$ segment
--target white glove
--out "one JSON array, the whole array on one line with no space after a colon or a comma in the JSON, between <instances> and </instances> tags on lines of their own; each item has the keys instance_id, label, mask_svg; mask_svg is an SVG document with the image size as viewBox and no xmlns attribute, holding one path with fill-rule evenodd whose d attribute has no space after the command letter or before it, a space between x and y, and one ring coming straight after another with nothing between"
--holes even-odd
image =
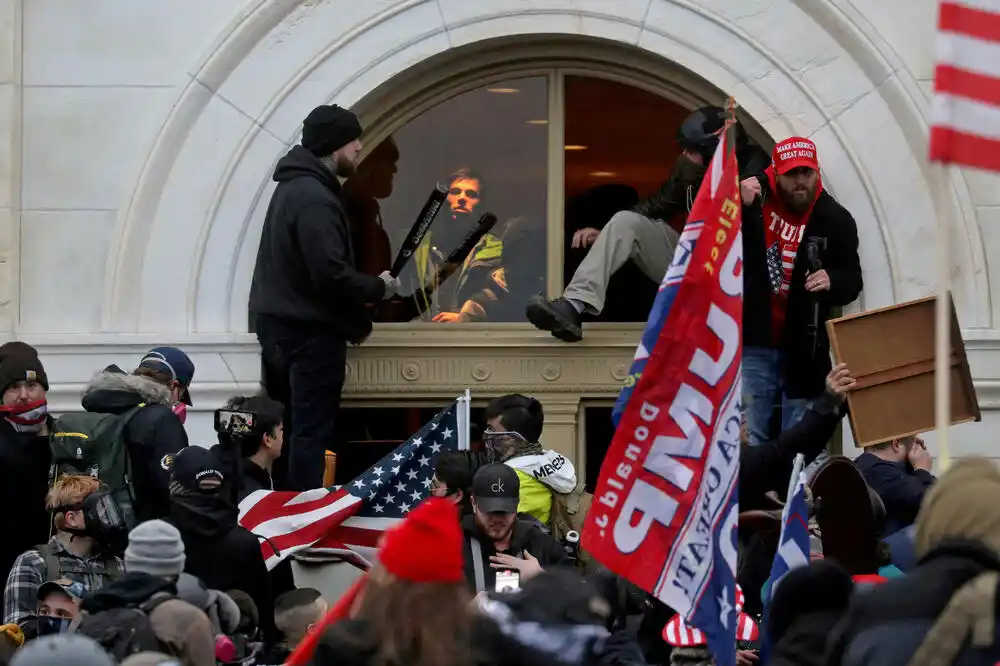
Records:
<instances>
[{"instance_id":1,"label":"white glove","mask_svg":"<svg viewBox=\"0 0 1000 666\"><path fill-rule=\"evenodd\" d=\"M392 276L388 270L381 273L378 277L385 283L385 292L383 296L383 300L387 300L396 294L401 284L399 278Z\"/></svg>"}]
</instances>

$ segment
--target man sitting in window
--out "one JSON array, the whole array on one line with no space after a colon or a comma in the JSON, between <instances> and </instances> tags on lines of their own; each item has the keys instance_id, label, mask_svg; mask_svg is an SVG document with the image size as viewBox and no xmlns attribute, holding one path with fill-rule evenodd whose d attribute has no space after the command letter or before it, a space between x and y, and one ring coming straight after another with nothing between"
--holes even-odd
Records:
<instances>
[{"instance_id":1,"label":"man sitting in window","mask_svg":"<svg viewBox=\"0 0 1000 666\"><path fill-rule=\"evenodd\" d=\"M671 262L680 234L667 223L676 213L689 211L718 144L718 134L729 114L720 107L703 107L690 114L677 133L682 152L668 180L657 193L641 201L631 209L616 213L601 231L592 228L579 230L574 237L574 246L592 246L560 298L550 300L541 295L530 297L525 314L532 324L564 341L575 342L582 339L581 317L583 313L600 314L604 307L609 280L627 261L632 260L646 276L659 285ZM741 173L752 175L762 171L769 161L768 154L749 142L737 125L737 152Z\"/></svg>"}]
</instances>

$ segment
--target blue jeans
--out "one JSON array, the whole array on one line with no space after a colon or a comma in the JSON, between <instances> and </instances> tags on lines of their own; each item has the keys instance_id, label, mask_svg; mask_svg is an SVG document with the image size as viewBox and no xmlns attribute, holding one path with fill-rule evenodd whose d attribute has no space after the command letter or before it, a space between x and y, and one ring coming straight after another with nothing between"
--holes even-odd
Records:
<instances>
[{"instance_id":1,"label":"blue jeans","mask_svg":"<svg viewBox=\"0 0 1000 666\"><path fill-rule=\"evenodd\" d=\"M780 395L781 425L782 431L799 421L808 407L809 400L789 398L784 391L784 360L782 351L775 349L752 347L744 347L743 352L742 370L743 394L743 407L746 412L750 440L750 444L755 446L775 439L771 432L771 425L775 410L779 405L778 399Z\"/></svg>"}]
</instances>

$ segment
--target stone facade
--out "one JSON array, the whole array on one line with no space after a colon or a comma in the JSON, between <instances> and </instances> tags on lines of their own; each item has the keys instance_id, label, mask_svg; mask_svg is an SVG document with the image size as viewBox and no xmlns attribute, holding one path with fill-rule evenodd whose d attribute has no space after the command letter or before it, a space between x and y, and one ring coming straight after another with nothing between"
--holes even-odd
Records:
<instances>
[{"instance_id":1,"label":"stone facade","mask_svg":"<svg viewBox=\"0 0 1000 666\"><path fill-rule=\"evenodd\" d=\"M254 389L260 371L255 341L247 333L245 306L261 220L270 191L269 168L298 137L302 116L317 103L334 100L378 118L371 96L380 86L432 58L499 38L537 47L554 35L629 49L669 66L677 64L730 95L772 136L809 135L819 146L826 181L858 220L866 287L860 307L869 309L933 293L935 221L925 160L935 14L933 0L697 0L175 0L165 3L0 0L0 337L15 336L38 345L49 368L56 408L74 408L81 384L103 363L132 363L149 345L171 343L188 348L198 366L192 436L208 439L211 411L229 394ZM418 328L380 330L351 360L351 395L385 400L390 394L424 400L451 395L459 386L538 389L561 416L558 448L574 448L574 418L580 397L610 398L633 350L636 327L603 331L572 352L525 328L483 333L447 330L428 341ZM998 177L957 171L950 178L955 298L987 424L1000 422L1000 265L1000 194ZM992 454L987 425L963 425L955 431L955 454Z\"/></svg>"}]
</instances>

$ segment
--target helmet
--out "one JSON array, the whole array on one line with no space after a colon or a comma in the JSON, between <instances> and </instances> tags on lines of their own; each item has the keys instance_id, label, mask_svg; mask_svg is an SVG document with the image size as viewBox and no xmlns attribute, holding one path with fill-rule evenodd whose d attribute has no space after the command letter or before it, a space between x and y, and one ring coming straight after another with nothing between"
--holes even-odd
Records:
<instances>
[{"instance_id":1,"label":"helmet","mask_svg":"<svg viewBox=\"0 0 1000 666\"><path fill-rule=\"evenodd\" d=\"M728 112L721 107L713 106L705 106L694 111L683 121L678 131L678 141L683 149L698 152L706 165L711 161L718 144L719 136L717 132L723 128L728 117ZM735 124L735 145L738 155L742 152L749 141L740 123Z\"/></svg>"},{"instance_id":2,"label":"helmet","mask_svg":"<svg viewBox=\"0 0 1000 666\"><path fill-rule=\"evenodd\" d=\"M114 659L96 641L82 635L64 633L39 638L28 643L17 651L11 661L9 666L48 666L52 664L72 664L76 666L114 666Z\"/></svg>"}]
</instances>

